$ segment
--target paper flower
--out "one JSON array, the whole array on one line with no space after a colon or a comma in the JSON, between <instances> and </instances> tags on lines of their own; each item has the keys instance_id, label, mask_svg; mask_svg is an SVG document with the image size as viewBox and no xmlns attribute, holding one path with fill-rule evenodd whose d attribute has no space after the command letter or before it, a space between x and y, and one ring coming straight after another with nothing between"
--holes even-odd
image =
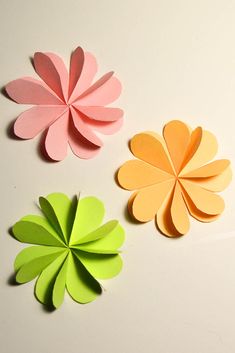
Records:
<instances>
[{"instance_id":1,"label":"paper flower","mask_svg":"<svg viewBox=\"0 0 235 353\"><path fill-rule=\"evenodd\" d=\"M210 162L215 156L217 152L217 143L215 137L209 132L199 127L192 131L187 125L180 121L171 121L164 127L163 134L164 139L155 133L151 132L144 132L136 135L131 139L130 148L134 156L138 159L128 161L118 170L118 182L124 188L130 190L137 190L131 197L128 204L129 211L135 219L141 222L148 222L156 217L156 223L161 232L170 237L181 236L189 231L189 218L188 213L196 219L203 222L212 222L224 211L224 203L222 198L215 193L224 190L230 182L232 175L229 161L225 159Z\"/></svg>"},{"instance_id":2,"label":"paper flower","mask_svg":"<svg viewBox=\"0 0 235 353\"><path fill-rule=\"evenodd\" d=\"M71 55L70 67L69 74L62 59L54 53L48 53L36 52L33 61L35 70L43 81L28 77L24 77L10 82L5 87L8 94L16 103L36 105L21 114L16 121L14 127L14 133L19 137L23 139L31 139L44 130L47 130L45 141L45 150L50 158L57 161L64 159L67 153L67 145L69 144L74 154L85 159L95 156L99 151L102 145L102 140L92 131L94 130L104 134L113 134L122 126L123 110L105 106L116 100L119 96L121 92L121 85L118 79L110 72L101 77L98 81L92 83L97 70L97 64L94 56L88 52L84 52L82 48L78 47Z\"/></svg>"},{"instance_id":3,"label":"paper flower","mask_svg":"<svg viewBox=\"0 0 235 353\"><path fill-rule=\"evenodd\" d=\"M39 276L35 286L35 294L38 300L44 304L57 308L63 303L65 288L73 299L81 304L93 301L101 292L101 287L97 279L105 279L114 277L119 273L122 267L122 261L118 249L124 241L124 231L116 219L101 225L105 210L101 201L94 197L88 197L78 200L71 201L66 195L59 193L52 193L45 198L40 196L39 203L45 217L34 215L25 216L13 226L13 234L19 241L38 245L26 248L19 253L15 260L16 282L21 283L26 283Z\"/></svg>"}]
</instances>

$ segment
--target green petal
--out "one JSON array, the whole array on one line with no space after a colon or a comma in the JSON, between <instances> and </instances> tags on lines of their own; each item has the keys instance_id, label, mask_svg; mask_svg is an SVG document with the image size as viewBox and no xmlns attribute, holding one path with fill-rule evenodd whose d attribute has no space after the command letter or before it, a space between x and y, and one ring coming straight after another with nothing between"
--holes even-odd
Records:
<instances>
[{"instance_id":1,"label":"green petal","mask_svg":"<svg viewBox=\"0 0 235 353\"><path fill-rule=\"evenodd\" d=\"M70 249L78 250L82 250L81 251L89 253L102 254L119 254L120 252L119 250L115 250L105 249L106 250L96 249L90 248L84 244L82 244L78 246L74 246Z\"/></svg>"},{"instance_id":2,"label":"green petal","mask_svg":"<svg viewBox=\"0 0 235 353\"><path fill-rule=\"evenodd\" d=\"M62 249L59 247L38 246L32 246L24 249L16 256L14 264L14 268L16 272L24 265L29 262L35 259L36 258L51 254L57 253L61 251Z\"/></svg>"},{"instance_id":3,"label":"green petal","mask_svg":"<svg viewBox=\"0 0 235 353\"><path fill-rule=\"evenodd\" d=\"M47 196L46 198L42 197L39 198L39 202L42 210L45 215L52 225L56 231L65 242L68 243L73 223L74 219L74 204L65 194L59 193L54 193Z\"/></svg>"},{"instance_id":4,"label":"green petal","mask_svg":"<svg viewBox=\"0 0 235 353\"><path fill-rule=\"evenodd\" d=\"M97 240L106 236L117 227L119 221L113 220L111 221L110 221L101 226L92 232L81 238L77 244L81 244Z\"/></svg>"},{"instance_id":5,"label":"green petal","mask_svg":"<svg viewBox=\"0 0 235 353\"><path fill-rule=\"evenodd\" d=\"M68 253L69 252L65 251L60 255L50 264L42 271L37 281L35 288L35 293L38 300L44 304L48 305L52 305L52 296L53 290L57 275L58 275L62 265Z\"/></svg>"},{"instance_id":6,"label":"green petal","mask_svg":"<svg viewBox=\"0 0 235 353\"><path fill-rule=\"evenodd\" d=\"M34 244L54 246L63 246L63 243L50 225L47 220L40 216L34 215L29 215L24 217L18 222L14 225L12 230L14 235L19 241Z\"/></svg>"},{"instance_id":7,"label":"green petal","mask_svg":"<svg viewBox=\"0 0 235 353\"><path fill-rule=\"evenodd\" d=\"M55 308L59 308L62 303L63 303L65 291L66 284L66 280L68 263L68 257L67 257L61 268L59 273L57 277L56 278L53 290L52 297L52 301Z\"/></svg>"},{"instance_id":8,"label":"green petal","mask_svg":"<svg viewBox=\"0 0 235 353\"><path fill-rule=\"evenodd\" d=\"M16 277L16 281L19 283L25 283L30 281L40 274L43 269L45 268L52 262L62 253L66 250L61 250L61 251L43 256L41 256L28 262L21 267L17 273Z\"/></svg>"},{"instance_id":9,"label":"green petal","mask_svg":"<svg viewBox=\"0 0 235 353\"><path fill-rule=\"evenodd\" d=\"M111 255L86 253L79 251L74 251L75 254L86 268L93 277L100 279L106 279L111 278L115 276L121 271L122 267L122 260L120 256L116 254Z\"/></svg>"},{"instance_id":10,"label":"green petal","mask_svg":"<svg viewBox=\"0 0 235 353\"><path fill-rule=\"evenodd\" d=\"M125 238L125 234L124 230L120 224L118 224L111 232L102 238L95 240L95 241L77 245L75 249L80 249L84 251L96 253L101 253L105 254L109 253L110 254L120 252L117 250L123 243Z\"/></svg>"},{"instance_id":11,"label":"green petal","mask_svg":"<svg viewBox=\"0 0 235 353\"><path fill-rule=\"evenodd\" d=\"M93 301L101 292L101 288L99 284L90 274L85 268L79 260L70 253L69 256L67 273L66 284L67 289L71 297L76 301L80 303L87 303Z\"/></svg>"},{"instance_id":12,"label":"green petal","mask_svg":"<svg viewBox=\"0 0 235 353\"><path fill-rule=\"evenodd\" d=\"M103 203L95 197L87 197L79 200L73 226L71 235L70 240L70 244L75 244L86 235L90 233L100 226L102 222L104 215L105 211Z\"/></svg>"}]
</instances>

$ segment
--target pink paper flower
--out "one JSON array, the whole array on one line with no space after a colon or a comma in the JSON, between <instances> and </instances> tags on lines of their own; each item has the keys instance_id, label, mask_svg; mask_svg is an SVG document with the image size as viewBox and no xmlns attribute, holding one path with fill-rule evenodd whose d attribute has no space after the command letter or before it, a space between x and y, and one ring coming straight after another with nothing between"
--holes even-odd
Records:
<instances>
[{"instance_id":1,"label":"pink paper flower","mask_svg":"<svg viewBox=\"0 0 235 353\"><path fill-rule=\"evenodd\" d=\"M30 104L35 106L19 115L14 125L14 133L19 137L23 139L31 139L47 128L45 143L45 149L49 157L54 160L59 161L66 157L68 143L74 154L81 158L87 159L93 157L99 152L102 145L102 141L93 131L97 131L103 134L113 134L121 127L123 112L120 108L105 107L118 98L121 92L121 85L119 80L110 72L101 77L98 81L92 83L97 70L97 65L96 60L92 54L83 51L82 47L78 47L71 55L70 68L69 73L62 59L54 53L46 53L36 52L33 59L35 70L42 80L38 80L30 77L25 77L12 81L6 85L6 90L9 96L16 102L20 104Z\"/></svg>"}]
</instances>

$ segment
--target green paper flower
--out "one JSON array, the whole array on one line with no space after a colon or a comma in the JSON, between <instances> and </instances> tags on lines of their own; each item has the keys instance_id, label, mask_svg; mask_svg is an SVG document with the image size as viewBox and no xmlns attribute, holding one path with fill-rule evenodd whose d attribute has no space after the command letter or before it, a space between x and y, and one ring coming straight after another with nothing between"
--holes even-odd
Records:
<instances>
[{"instance_id":1,"label":"green paper flower","mask_svg":"<svg viewBox=\"0 0 235 353\"><path fill-rule=\"evenodd\" d=\"M94 197L87 197L80 200L76 199L72 201L65 195L60 193L55 193L39 198L40 207L45 217L34 215L25 216L13 226L13 234L19 241L38 245L26 248L19 253L15 260L16 282L25 284L38 276L35 286L35 295L41 303L57 308L62 304L66 288L71 297L79 303L87 303L92 301L103 291L97 279L107 279L116 276L122 268L122 260L117 249L124 243L124 231L117 220L112 220L102 225L105 210L101 201Z\"/></svg>"}]
</instances>

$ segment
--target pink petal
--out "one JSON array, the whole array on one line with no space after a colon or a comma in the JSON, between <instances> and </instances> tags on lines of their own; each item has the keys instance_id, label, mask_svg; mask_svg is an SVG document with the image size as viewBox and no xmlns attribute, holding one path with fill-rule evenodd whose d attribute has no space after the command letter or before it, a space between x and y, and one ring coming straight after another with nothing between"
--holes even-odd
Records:
<instances>
[{"instance_id":1,"label":"pink petal","mask_svg":"<svg viewBox=\"0 0 235 353\"><path fill-rule=\"evenodd\" d=\"M115 133L122 127L123 123L123 118L121 118L115 121L107 122L98 121L92 120L88 118L84 118L86 119L86 126L90 127L90 128L95 130L103 134L107 135L111 135Z\"/></svg>"},{"instance_id":2,"label":"pink petal","mask_svg":"<svg viewBox=\"0 0 235 353\"><path fill-rule=\"evenodd\" d=\"M97 63L95 58L91 53L85 52L84 55L84 62L83 64L81 73L75 87L69 99L69 103L71 103L75 101L81 94L89 88L92 83L92 82L97 71ZM74 77L72 81L75 81ZM78 67L78 71L80 70Z\"/></svg>"},{"instance_id":3,"label":"pink petal","mask_svg":"<svg viewBox=\"0 0 235 353\"><path fill-rule=\"evenodd\" d=\"M45 148L47 153L50 158L56 161L58 161L62 160L66 157L67 153L68 132L69 118L69 112L68 110L58 119L49 127L45 141Z\"/></svg>"},{"instance_id":4,"label":"pink petal","mask_svg":"<svg viewBox=\"0 0 235 353\"><path fill-rule=\"evenodd\" d=\"M35 106L24 112L18 117L14 125L14 133L19 137L25 139L29 139L33 138L38 134L45 129L50 125L65 112L65 106Z\"/></svg>"},{"instance_id":5,"label":"pink petal","mask_svg":"<svg viewBox=\"0 0 235 353\"><path fill-rule=\"evenodd\" d=\"M64 101L67 101L68 97L68 82L69 82L67 69L63 61L60 57L53 53L45 53L37 52L34 56L34 63L35 69L38 74L47 85L56 93L58 97Z\"/></svg>"},{"instance_id":6,"label":"pink petal","mask_svg":"<svg viewBox=\"0 0 235 353\"><path fill-rule=\"evenodd\" d=\"M69 128L69 144L71 148L73 153L77 156L83 159L89 159L93 157L98 154L101 149L100 147L96 146L88 141L80 134L72 123Z\"/></svg>"},{"instance_id":7,"label":"pink petal","mask_svg":"<svg viewBox=\"0 0 235 353\"><path fill-rule=\"evenodd\" d=\"M97 81L92 85L77 98L80 99L91 93L98 88L107 82L114 74L114 73L112 70L104 75Z\"/></svg>"},{"instance_id":8,"label":"pink petal","mask_svg":"<svg viewBox=\"0 0 235 353\"><path fill-rule=\"evenodd\" d=\"M103 145L102 141L95 135L82 117L82 115L72 107L71 108L71 113L74 125L78 132L86 139L90 142L99 147Z\"/></svg>"},{"instance_id":9,"label":"pink petal","mask_svg":"<svg viewBox=\"0 0 235 353\"><path fill-rule=\"evenodd\" d=\"M109 104L116 100L120 95L122 89L120 81L115 77L113 76L113 72L110 72L105 75L100 79L85 92L76 100L76 103L83 106L104 106Z\"/></svg>"},{"instance_id":10,"label":"pink petal","mask_svg":"<svg viewBox=\"0 0 235 353\"><path fill-rule=\"evenodd\" d=\"M44 83L38 80L28 77L24 77L19 79L12 81L7 84L5 88L8 94L12 99L18 103L24 104L53 105L60 105L64 103L57 97L55 95Z\"/></svg>"},{"instance_id":11,"label":"pink petal","mask_svg":"<svg viewBox=\"0 0 235 353\"><path fill-rule=\"evenodd\" d=\"M97 120L100 121L104 121L108 122L111 121L115 121L119 119L123 116L124 111L118 108L113 108L107 107L95 106L85 107L74 104L73 105L75 108L91 119Z\"/></svg>"},{"instance_id":12,"label":"pink petal","mask_svg":"<svg viewBox=\"0 0 235 353\"><path fill-rule=\"evenodd\" d=\"M84 63L85 57L83 49L81 47L77 47L73 53L72 52L70 63L69 82L69 96L70 96L74 89L81 75Z\"/></svg>"}]
</instances>

